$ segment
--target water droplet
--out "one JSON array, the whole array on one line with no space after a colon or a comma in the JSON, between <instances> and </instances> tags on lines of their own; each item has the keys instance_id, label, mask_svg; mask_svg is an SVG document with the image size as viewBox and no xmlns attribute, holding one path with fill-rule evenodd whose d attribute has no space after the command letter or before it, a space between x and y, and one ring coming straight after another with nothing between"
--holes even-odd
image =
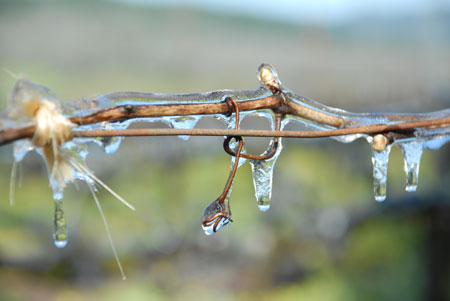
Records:
<instances>
[{"instance_id":1,"label":"water droplet","mask_svg":"<svg viewBox=\"0 0 450 301\"><path fill-rule=\"evenodd\" d=\"M56 247L61 248L65 247L67 243L67 227L61 200L55 200L54 202L55 206L54 221L53 235L54 243Z\"/></svg>"},{"instance_id":2,"label":"water droplet","mask_svg":"<svg viewBox=\"0 0 450 301\"><path fill-rule=\"evenodd\" d=\"M253 181L255 190L255 194L258 206L260 210L264 212L270 209L270 204L272 192L272 186L273 172L274 166L282 148L281 139L280 139L277 152L273 157L267 160L249 160L252 168Z\"/></svg>"},{"instance_id":3,"label":"water droplet","mask_svg":"<svg viewBox=\"0 0 450 301\"><path fill-rule=\"evenodd\" d=\"M372 150L373 175L373 180L375 200L379 202L384 201L386 197L387 177L387 173L389 156L391 145L387 145L384 150L378 151Z\"/></svg>"},{"instance_id":4,"label":"water droplet","mask_svg":"<svg viewBox=\"0 0 450 301\"><path fill-rule=\"evenodd\" d=\"M192 115L188 116L182 116L172 117L168 118L170 124L173 128L178 129L193 129L202 116L198 115ZM187 140L191 136L187 135L179 135L178 137L183 140Z\"/></svg>"},{"instance_id":5,"label":"water droplet","mask_svg":"<svg viewBox=\"0 0 450 301\"><path fill-rule=\"evenodd\" d=\"M413 141L412 142L408 142L400 144L401 149L404 157L404 168L406 175L406 186L405 190L409 192L416 191L418 182L418 178L420 161L423 150L423 142Z\"/></svg>"}]
</instances>

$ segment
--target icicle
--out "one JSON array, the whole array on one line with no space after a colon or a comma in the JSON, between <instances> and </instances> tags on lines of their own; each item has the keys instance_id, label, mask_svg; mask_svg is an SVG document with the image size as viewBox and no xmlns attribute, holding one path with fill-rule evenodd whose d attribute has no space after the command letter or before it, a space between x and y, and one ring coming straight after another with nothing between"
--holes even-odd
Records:
<instances>
[{"instance_id":1,"label":"icicle","mask_svg":"<svg viewBox=\"0 0 450 301\"><path fill-rule=\"evenodd\" d=\"M112 137L100 137L94 138L96 143L100 145L107 154L112 154L116 152L120 146L121 142L123 141L123 137L119 136L114 136ZM105 123L102 125L100 125L100 129L104 130L121 129L126 129L128 126L128 122L123 122L125 123L115 123L113 124L109 123ZM96 126L92 126L91 128L96 128Z\"/></svg>"},{"instance_id":2,"label":"icicle","mask_svg":"<svg viewBox=\"0 0 450 301\"><path fill-rule=\"evenodd\" d=\"M406 175L406 186L405 190L409 192L416 191L418 182L419 166L421 157L423 150L423 142L411 141L413 142L409 142L400 144L401 149L404 157L404 168Z\"/></svg>"},{"instance_id":3,"label":"icicle","mask_svg":"<svg viewBox=\"0 0 450 301\"><path fill-rule=\"evenodd\" d=\"M386 197L386 193L387 173L389 156L391 145L387 145L383 150L379 151L373 149L372 152L373 174L373 180L375 200L379 202L384 201Z\"/></svg>"},{"instance_id":4,"label":"icicle","mask_svg":"<svg viewBox=\"0 0 450 301\"><path fill-rule=\"evenodd\" d=\"M168 118L168 119L171 126L176 129L193 129L202 116L196 115L191 115L189 116L172 117ZM178 137L183 140L188 140L190 136L188 135L179 135Z\"/></svg>"},{"instance_id":5,"label":"icicle","mask_svg":"<svg viewBox=\"0 0 450 301\"><path fill-rule=\"evenodd\" d=\"M278 147L276 152L274 156L269 159L265 160L249 160L250 164L252 168L252 173L256 199L257 203L259 209L264 212L270 209L270 205L272 190L273 170L276 162L281 152L282 148L281 138L279 138ZM275 116L273 112L260 112L259 115L262 116L266 116L270 123L271 128L273 131L276 127L276 121ZM286 126L289 121L288 118L284 118L282 121L280 126L281 130ZM263 155L268 154L273 147L273 140L272 140L268 149Z\"/></svg>"},{"instance_id":6,"label":"icicle","mask_svg":"<svg viewBox=\"0 0 450 301\"><path fill-rule=\"evenodd\" d=\"M252 166L253 181L255 189L255 194L257 201L258 206L261 211L265 211L269 210L270 206L270 202L272 189L272 181L273 165L269 161L257 160L250 160L251 168Z\"/></svg>"},{"instance_id":7,"label":"icicle","mask_svg":"<svg viewBox=\"0 0 450 301\"><path fill-rule=\"evenodd\" d=\"M67 242L67 227L63 209L62 206L62 200L60 199L55 199L54 202L55 205L54 220L53 237L55 246L59 248L62 248L66 246Z\"/></svg>"},{"instance_id":8,"label":"icicle","mask_svg":"<svg viewBox=\"0 0 450 301\"><path fill-rule=\"evenodd\" d=\"M252 168L253 181L255 190L255 194L258 206L261 211L266 211L270 209L270 204L272 191L273 169L282 148L281 139L280 139L277 152L273 157L267 160L249 160L250 164ZM272 141L271 144L272 147Z\"/></svg>"},{"instance_id":9,"label":"icicle","mask_svg":"<svg viewBox=\"0 0 450 301\"><path fill-rule=\"evenodd\" d=\"M17 166L19 163L15 160L14 159L11 171L10 179L9 196L10 206L13 206L15 201L15 195L14 197L16 179L17 171Z\"/></svg>"}]
</instances>

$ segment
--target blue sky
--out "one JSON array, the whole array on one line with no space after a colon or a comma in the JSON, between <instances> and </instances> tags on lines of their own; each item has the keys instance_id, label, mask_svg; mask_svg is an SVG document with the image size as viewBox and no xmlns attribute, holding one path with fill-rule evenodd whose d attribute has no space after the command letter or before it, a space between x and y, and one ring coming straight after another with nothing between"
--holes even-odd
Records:
<instances>
[{"instance_id":1,"label":"blue sky","mask_svg":"<svg viewBox=\"0 0 450 301\"><path fill-rule=\"evenodd\" d=\"M116 0L116 1L129 4L154 4L167 6L180 5L184 5L203 8L208 10L247 15L296 23L334 24L369 15L388 17L416 15L430 14L445 7L446 9L450 9L450 0L315 0L311 1L301 0L280 0L276 1L260 0Z\"/></svg>"}]
</instances>

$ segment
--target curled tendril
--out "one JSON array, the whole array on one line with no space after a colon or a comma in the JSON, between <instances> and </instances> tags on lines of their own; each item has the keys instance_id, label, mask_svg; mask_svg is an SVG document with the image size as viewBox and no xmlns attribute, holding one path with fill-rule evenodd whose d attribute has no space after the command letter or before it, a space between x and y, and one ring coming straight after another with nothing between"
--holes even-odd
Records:
<instances>
[{"instance_id":1,"label":"curled tendril","mask_svg":"<svg viewBox=\"0 0 450 301\"><path fill-rule=\"evenodd\" d=\"M235 137L227 137L225 141L227 145L232 138L238 141L239 145L235 155L235 159L234 164L222 193L218 198L206 207L201 218L202 227L206 235L210 235L216 232L231 221L231 213L228 196L230 190L235 176L243 146L243 141L242 137L239 136ZM239 129L239 107L236 101L232 97L228 97L224 100L230 107L230 114L233 108L236 115L236 123L235 128Z\"/></svg>"},{"instance_id":2,"label":"curled tendril","mask_svg":"<svg viewBox=\"0 0 450 301\"><path fill-rule=\"evenodd\" d=\"M226 201L220 202L220 197L213 202L205 208L202 218L201 217L202 226L205 232L205 234L210 235L216 232L224 226L228 225L229 222L232 222L229 202L228 198Z\"/></svg>"}]
</instances>

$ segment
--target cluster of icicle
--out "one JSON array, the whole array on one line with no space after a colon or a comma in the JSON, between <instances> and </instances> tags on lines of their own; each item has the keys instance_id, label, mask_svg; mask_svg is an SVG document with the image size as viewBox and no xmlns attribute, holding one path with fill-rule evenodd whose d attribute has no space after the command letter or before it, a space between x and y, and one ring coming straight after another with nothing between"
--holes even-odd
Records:
<instances>
[{"instance_id":1,"label":"cluster of icicle","mask_svg":"<svg viewBox=\"0 0 450 301\"><path fill-rule=\"evenodd\" d=\"M241 91L222 90L204 93L179 95L131 92L112 92L97 97L95 103L88 100L83 100L68 104L61 103L52 91L23 77L18 77L9 99L9 107L4 117L0 119L0 127L8 128L34 124L37 129L34 138L14 142L14 163L20 162L28 152L35 150L43 157L48 166L50 186L53 190L55 206L54 238L56 247L64 247L67 241L67 230L62 205L63 190L65 185L75 179L85 182L92 192L98 206L98 201L95 195L97 183L107 189L129 207L133 208L98 179L86 166L84 162L88 153L87 142L93 142L99 145L109 154L114 153L120 145L123 137L103 138L72 138L71 131L107 129L124 129L134 122L163 122L174 128L181 129L192 129L203 116L197 115L129 119L121 122L92 124L75 127L67 117L84 115L108 108L121 105L149 105L207 103L222 103L227 96L231 96L238 101L245 101L270 96L273 92L270 87L276 86L293 101L309 108L348 120L357 120L359 126L379 123L392 124L387 115L377 114L356 114L323 105L315 101L295 94L282 86L273 67L263 63L258 70L259 87L255 90ZM426 149L436 149L450 140L450 127L445 128L416 130L413 138L397 140L392 143L381 142L369 135L359 134L335 137L332 138L347 144L359 138L365 138L372 146L372 155L375 199L382 202L386 197L386 178L389 153L393 145L398 145L404 154L404 167L406 174L406 191L415 191L417 187L421 153ZM272 188L273 168L282 149L280 140L277 154L268 160L249 160L252 169L257 205L261 211L267 211L270 207ZM317 130L330 130L332 126L325 125L292 115L285 115L282 120L281 131L291 121L299 123L306 127ZM271 128L275 129L275 116L272 110L241 111L240 121L249 115L257 115L269 119ZM212 116L225 122L226 126L232 130L235 123L234 114L228 117L218 114ZM449 109L435 113L439 115L450 115ZM247 159L240 158L240 165L245 163ZM190 136L178 136L185 141Z\"/></svg>"},{"instance_id":2,"label":"cluster of icicle","mask_svg":"<svg viewBox=\"0 0 450 301\"><path fill-rule=\"evenodd\" d=\"M126 279L115 249L107 223L96 194L98 185L106 189L130 209L135 210L133 206L128 203L99 179L89 170L84 161L88 153L85 142L73 141L73 135L72 131L75 126L63 113L62 104L51 90L30 81L24 77L18 77L10 95L7 117L0 120L3 127L8 128L32 124L36 127L35 133L32 139L25 139L14 142L14 160L11 174L10 195L10 203L14 203L14 185L18 163L22 161L27 153L34 150L42 156L47 166L50 186L53 191L54 206L53 239L56 247L61 248L66 247L68 235L67 225L62 203L63 193L66 184L77 179L86 183L90 190L101 215L114 255L123 278Z\"/></svg>"}]
</instances>

